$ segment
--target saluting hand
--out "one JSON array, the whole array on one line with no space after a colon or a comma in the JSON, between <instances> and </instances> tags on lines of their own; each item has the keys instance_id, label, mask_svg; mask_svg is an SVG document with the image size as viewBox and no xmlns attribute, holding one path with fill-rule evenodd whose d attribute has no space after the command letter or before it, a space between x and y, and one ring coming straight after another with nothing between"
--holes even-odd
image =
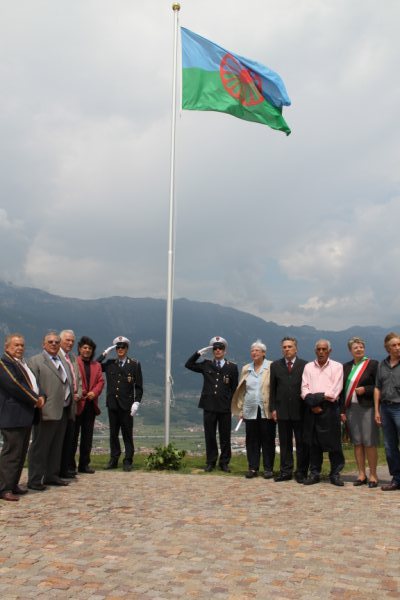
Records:
<instances>
[{"instance_id":1,"label":"saluting hand","mask_svg":"<svg viewBox=\"0 0 400 600\"><path fill-rule=\"evenodd\" d=\"M199 350L198 349L198 354L200 354L202 356L208 352L210 349L211 351L213 347L212 346L208 346L203 348Z\"/></svg>"},{"instance_id":2,"label":"saluting hand","mask_svg":"<svg viewBox=\"0 0 400 600\"><path fill-rule=\"evenodd\" d=\"M111 351L116 348L116 345L113 345L109 347L103 351L103 355L106 356L107 356L107 354Z\"/></svg>"}]
</instances>

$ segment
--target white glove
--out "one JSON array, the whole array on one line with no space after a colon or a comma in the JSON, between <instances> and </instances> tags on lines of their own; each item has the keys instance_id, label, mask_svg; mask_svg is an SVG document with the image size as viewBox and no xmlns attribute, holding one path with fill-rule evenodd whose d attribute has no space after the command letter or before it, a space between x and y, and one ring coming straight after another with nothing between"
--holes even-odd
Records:
<instances>
[{"instance_id":1,"label":"white glove","mask_svg":"<svg viewBox=\"0 0 400 600\"><path fill-rule=\"evenodd\" d=\"M203 348L199 350L198 351L198 355L199 353L201 357L203 355L205 354L210 350L212 350L213 346L208 346Z\"/></svg>"},{"instance_id":2,"label":"white glove","mask_svg":"<svg viewBox=\"0 0 400 600\"><path fill-rule=\"evenodd\" d=\"M116 348L116 345L113 345L104 350L104 353L103 351L104 356L108 356L106 355L112 350Z\"/></svg>"},{"instance_id":3,"label":"white glove","mask_svg":"<svg viewBox=\"0 0 400 600\"><path fill-rule=\"evenodd\" d=\"M133 418L136 414L139 408L139 402L134 402L132 405L130 413Z\"/></svg>"}]
</instances>

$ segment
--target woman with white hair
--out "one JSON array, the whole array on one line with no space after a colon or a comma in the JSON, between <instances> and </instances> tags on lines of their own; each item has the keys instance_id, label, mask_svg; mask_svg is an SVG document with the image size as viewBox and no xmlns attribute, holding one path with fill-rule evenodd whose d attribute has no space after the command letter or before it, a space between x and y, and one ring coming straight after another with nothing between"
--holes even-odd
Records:
<instances>
[{"instance_id":1,"label":"woman with white hair","mask_svg":"<svg viewBox=\"0 0 400 600\"><path fill-rule=\"evenodd\" d=\"M243 367L239 383L232 400L232 413L244 419L246 428L246 450L249 470L246 474L246 478L253 478L258 476L260 464L260 455L262 450L264 471L263 478L268 479L273 478L273 469L275 454L275 444L276 424L269 411L270 371L271 361L266 360L266 345L258 340L251 345L250 352L252 362Z\"/></svg>"}]
</instances>

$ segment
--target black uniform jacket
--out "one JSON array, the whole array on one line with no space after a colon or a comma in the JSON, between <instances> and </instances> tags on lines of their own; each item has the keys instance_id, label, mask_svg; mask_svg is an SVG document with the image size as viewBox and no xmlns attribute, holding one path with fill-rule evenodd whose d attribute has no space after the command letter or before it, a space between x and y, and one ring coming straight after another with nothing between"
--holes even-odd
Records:
<instances>
[{"instance_id":1,"label":"black uniform jacket","mask_svg":"<svg viewBox=\"0 0 400 600\"><path fill-rule=\"evenodd\" d=\"M303 420L305 404L301 396L301 388L302 376L304 368L307 363L306 361L297 357L289 374L289 372L284 358L273 362L270 368L270 412L276 410L278 420Z\"/></svg>"},{"instance_id":2,"label":"black uniform jacket","mask_svg":"<svg viewBox=\"0 0 400 600\"><path fill-rule=\"evenodd\" d=\"M0 370L0 428L30 427L33 422L35 410L35 406L39 396L32 390L29 378L21 366L11 357L6 353L1 357Z\"/></svg>"},{"instance_id":3,"label":"black uniform jacket","mask_svg":"<svg viewBox=\"0 0 400 600\"><path fill-rule=\"evenodd\" d=\"M218 370L213 361L209 360L205 360L201 362L196 362L201 355L196 351L186 362L185 367L192 371L203 374L204 381L199 404L199 408L209 411L227 413L231 413L231 403L233 394L238 384L238 369L236 364L226 360L222 368Z\"/></svg>"},{"instance_id":4,"label":"black uniform jacket","mask_svg":"<svg viewBox=\"0 0 400 600\"><path fill-rule=\"evenodd\" d=\"M309 445L315 444L321 447L323 451L341 451L341 424L339 406L338 402L332 402L325 400L325 393L316 393L314 394L309 394L305 397L304 401L307 407L304 419L304 442ZM322 407L322 412L318 414L312 413L311 408L317 406Z\"/></svg>"},{"instance_id":5,"label":"black uniform jacket","mask_svg":"<svg viewBox=\"0 0 400 600\"><path fill-rule=\"evenodd\" d=\"M359 405L365 408L374 407L374 401L373 396L378 365L378 361L371 359L368 364L359 381L357 387L365 387L365 394L361 395L356 395ZM343 389L341 393L340 400L341 412L344 412L345 398L345 386L349 375L354 365L353 361L343 364L343 371L344 377L343 382Z\"/></svg>"},{"instance_id":6,"label":"black uniform jacket","mask_svg":"<svg viewBox=\"0 0 400 600\"><path fill-rule=\"evenodd\" d=\"M107 385L106 406L112 410L116 410L118 407L124 410L130 410L133 402L140 402L143 394L143 382L140 362L135 359L127 357L124 365L120 368L118 359L110 359L104 362L105 357L102 353L96 360L101 363L102 370L106 375Z\"/></svg>"}]
</instances>

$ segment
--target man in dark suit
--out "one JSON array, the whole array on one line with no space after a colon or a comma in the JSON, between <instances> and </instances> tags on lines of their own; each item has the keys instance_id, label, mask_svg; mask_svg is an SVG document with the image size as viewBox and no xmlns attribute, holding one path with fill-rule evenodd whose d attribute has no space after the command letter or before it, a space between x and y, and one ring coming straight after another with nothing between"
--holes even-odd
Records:
<instances>
[{"instance_id":1,"label":"man in dark suit","mask_svg":"<svg viewBox=\"0 0 400 600\"><path fill-rule=\"evenodd\" d=\"M40 422L34 425L32 443L28 455L28 488L42 492L47 489L45 484L61 486L69 485L66 481L60 477L61 456L66 427L72 411L74 388L69 367L64 358L59 356L60 338L57 332L51 331L43 337L43 352L32 357L28 363L35 376L39 386L45 396L46 402L42 410Z\"/></svg>"},{"instance_id":2,"label":"man in dark suit","mask_svg":"<svg viewBox=\"0 0 400 600\"><path fill-rule=\"evenodd\" d=\"M220 446L219 466L222 471L229 472L229 464L231 457L231 404L233 394L238 384L238 370L237 365L224 359L228 342L223 338L216 336L210 340L210 345L194 353L188 360L184 366L188 369L203 375L203 387L198 408L203 408L203 420L204 426L207 464L204 470L209 473L215 468L218 457L218 448L216 434L218 426ZM214 360L205 360L198 363L198 359L209 350L213 352Z\"/></svg>"},{"instance_id":3,"label":"man in dark suit","mask_svg":"<svg viewBox=\"0 0 400 600\"><path fill-rule=\"evenodd\" d=\"M19 481L29 445L30 434L33 421L35 408L42 408L45 399L39 395L39 389L35 378L23 359L25 344L24 337L16 332L7 336L5 342L5 351L0 361L0 427L3 439L2 451L0 457L0 497L7 501L18 501L20 495L26 493L26 489L19 486Z\"/></svg>"},{"instance_id":4,"label":"man in dark suit","mask_svg":"<svg viewBox=\"0 0 400 600\"><path fill-rule=\"evenodd\" d=\"M101 363L102 369L106 376L107 386L106 404L108 411L110 431L110 460L105 469L117 469L121 450L119 438L119 431L121 430L125 448L125 456L123 462L123 470L127 472L131 471L134 453L133 430L133 419L139 407L143 393L143 380L140 362L133 358L128 357L129 339L123 336L119 336L113 340L113 345L105 350L96 360ZM104 361L108 353L115 348L117 358Z\"/></svg>"},{"instance_id":5,"label":"man in dark suit","mask_svg":"<svg viewBox=\"0 0 400 600\"><path fill-rule=\"evenodd\" d=\"M309 453L308 448L303 441L304 402L301 397L301 388L302 376L306 361L297 357L297 340L292 337L284 337L281 343L283 358L272 363L270 370L270 409L273 419L278 422L278 426L280 445L280 473L274 480L278 482L292 479L294 465L293 454L293 434L295 438L297 459L296 464L295 478L298 483L302 483L307 477L309 462Z\"/></svg>"}]
</instances>

